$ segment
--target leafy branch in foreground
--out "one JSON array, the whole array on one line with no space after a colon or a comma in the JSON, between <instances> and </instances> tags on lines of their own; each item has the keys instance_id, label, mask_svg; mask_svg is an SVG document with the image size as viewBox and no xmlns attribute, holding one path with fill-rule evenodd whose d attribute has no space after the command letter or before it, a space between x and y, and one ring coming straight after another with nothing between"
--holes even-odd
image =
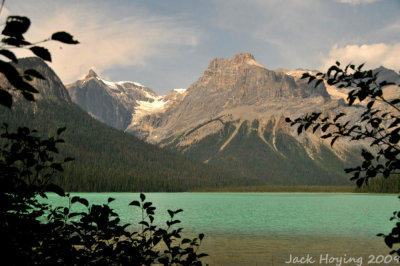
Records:
<instances>
[{"instance_id":1,"label":"leafy branch in foreground","mask_svg":"<svg viewBox=\"0 0 400 266\"><path fill-rule=\"evenodd\" d=\"M364 162L359 166L344 170L348 173L353 173L351 180L355 180L358 186L361 186L364 182L368 183L368 179L378 176L382 176L387 177L391 175L400 173L400 149L399 145L400 137L400 98L388 100L383 95L383 89L396 84L385 81L377 82L379 72L373 73L372 69L366 71L362 70L363 65L358 66L356 69L354 65L347 65L344 70L340 68L338 61L336 65L331 67L326 74L318 73L314 76L307 73L303 74L303 78L308 78L309 82L316 81L316 85L326 79L327 84L350 89L347 100L350 107L358 100L364 111L356 119L352 120L344 113L340 113L332 118L319 112L315 112L293 120L289 118L285 120L293 126L298 125L297 129L298 135L303 132L312 128L312 133L321 132L321 138L331 140L331 146L340 138L346 138L352 141L357 141L364 140L370 142L371 151L363 149L361 154Z\"/></svg>"},{"instance_id":2,"label":"leafy branch in foreground","mask_svg":"<svg viewBox=\"0 0 400 266\"><path fill-rule=\"evenodd\" d=\"M384 96L384 89L393 85L397 91L400 85L391 82L377 80L380 73L369 70L363 70L364 64L357 66L349 64L344 69L340 68L340 63L336 61L336 64L330 67L326 73L318 73L314 75L305 72L302 78L307 79L309 83L314 82L316 86L325 81L328 85L332 85L349 90L347 100L348 107L357 104L363 111L353 120L345 113L336 114L333 118L320 112L315 112L295 119L285 118L291 126L297 126L298 134L311 129L313 133L319 133L321 138L330 140L331 147L339 138L346 138L350 141L369 143L369 149L363 148L361 154L363 160L361 165L351 168L345 169L346 173L352 173L351 180L355 180L358 187L368 183L369 178L381 177L386 178L400 173L400 102L399 93L393 98L389 99ZM392 248L394 243L400 243L400 222L397 222L391 233L387 235L377 234L383 236L388 247ZM400 212L395 212L391 220L396 219L400 221ZM400 255L400 249L391 251Z\"/></svg>"},{"instance_id":3,"label":"leafy branch in foreground","mask_svg":"<svg viewBox=\"0 0 400 266\"><path fill-rule=\"evenodd\" d=\"M60 128L57 132L56 137L51 137L46 139L42 139L36 135L36 130L31 130L26 127L19 127L16 132L9 132L8 125L4 123L0 132L2 141L6 140L3 146L0 150L0 183L3 191L10 193L19 193L23 192L33 196L36 192L43 196L45 191L55 192L64 196L62 189L50 181L57 173L63 171L62 163L56 161L56 156L58 153L57 143L62 143L65 141L59 137L66 128ZM74 160L71 158L65 158L63 162L64 163Z\"/></svg>"},{"instance_id":4,"label":"leafy branch in foreground","mask_svg":"<svg viewBox=\"0 0 400 266\"><path fill-rule=\"evenodd\" d=\"M36 245L34 254L36 263L43 263L50 264L55 263L79 265L149 265L155 263L165 265L201 265L200 259L207 254L196 254L204 235L200 234L198 239L181 238L182 228L173 229L173 225L181 222L173 219L174 215L183 210L172 211L168 210L171 219L166 223L168 228L164 229L154 224L155 207L149 202L145 201L145 195L140 193L140 201L133 201L129 205L139 207L143 215L138 224L142 229L138 231L128 230L129 224L121 225L119 215L109 206L115 199L110 197L105 205L90 205L87 200L78 196L69 197L68 207L49 208L45 223L41 224L46 233L41 236L46 245ZM52 254L54 251L58 256L43 256L43 254ZM62 247L62 251L57 250Z\"/></svg>"},{"instance_id":5,"label":"leafy branch in foreground","mask_svg":"<svg viewBox=\"0 0 400 266\"><path fill-rule=\"evenodd\" d=\"M28 30L31 24L29 18L21 16L9 16L6 21L4 28L1 33L0 55L7 60L0 60L0 73L5 77L8 82L8 86L0 86L0 104L9 108L11 108L13 100L12 92L20 92L27 101L34 101L34 94L39 92L29 82L35 78L38 79L45 79L40 73L33 69L27 69L21 74L14 65L18 63L18 59L12 50L17 49L28 49L36 56L46 61L52 62L51 55L47 48L38 45L38 44L50 41L58 41L67 44L78 44L79 42L73 39L73 36L68 33L63 31L53 33L49 38L35 43L28 41L24 38L24 35Z\"/></svg>"},{"instance_id":6,"label":"leafy branch in foreground","mask_svg":"<svg viewBox=\"0 0 400 266\"><path fill-rule=\"evenodd\" d=\"M202 265L200 259L207 254L196 254L204 235L200 234L198 239L181 239L182 228L174 229L174 225L181 222L172 218L183 210L169 211L170 217L166 229L154 225L155 208L151 202L146 202L144 193L140 195L140 201L133 201L131 205L140 207L142 211L142 219L139 223L143 229L136 232L128 229L129 224L121 225L119 215L108 205L115 199L109 198L107 204L99 205L91 204L85 199L77 196L69 197L68 207L53 207L39 201L40 197L47 198L46 191L54 192L61 196L65 196L64 190L51 182L55 175L63 171L63 164L73 159L69 158L59 161L57 144L65 142L59 137L66 128L57 129L57 136L42 139L37 135L37 131L22 126L12 133L5 123L0 129L0 235L5 244L2 249L3 260L12 265L148 265L156 263L167 265ZM30 25L30 21L27 17L9 16L3 29L0 50L0 55L10 61L0 60L0 72L6 80L0 88L0 104L11 109L14 93L21 93L26 100L35 101L33 94L39 91L29 83L33 78L46 79L34 69L27 69L21 74L15 66L19 59L9 49L18 48L26 48L32 51L34 55L44 60L51 61L51 53L45 48L36 44L52 40L70 44L78 44L71 35L65 32L55 32L49 39L36 43L27 42L23 37ZM84 211L72 209L79 203L85 207Z\"/></svg>"},{"instance_id":7,"label":"leafy branch in foreground","mask_svg":"<svg viewBox=\"0 0 400 266\"><path fill-rule=\"evenodd\" d=\"M107 204L99 205L90 205L87 199L77 196L69 197L68 207L52 207L47 204L41 202L40 197L48 198L44 191L52 191L61 196L65 196L63 189L52 183L51 178L63 171L63 164L72 159L66 158L61 163L57 157L58 151L57 144L65 142L59 137L66 128L62 128L57 131L57 136L44 139L36 136L37 132L28 128L20 128L15 132L10 132L6 124L1 129L1 140L4 144L0 149L0 216L0 234L7 243L3 250L7 261L12 261L16 265L39 264L51 265L55 264L78 265L149 265L155 263L166 265L202 265L200 259L207 255L203 253L198 254L198 249L205 235L201 234L195 239L182 238L182 228L173 228L181 221L174 218L183 210L168 211L170 218L166 223L166 229L154 224L156 208L151 202L147 202L144 194L140 194L140 201L132 201L129 205L140 207L142 215L140 222L141 230L137 231L129 229L130 224L121 225L119 215L108 205L115 200L109 197ZM75 207L78 203L84 206L86 210L75 211Z\"/></svg>"}]
</instances>

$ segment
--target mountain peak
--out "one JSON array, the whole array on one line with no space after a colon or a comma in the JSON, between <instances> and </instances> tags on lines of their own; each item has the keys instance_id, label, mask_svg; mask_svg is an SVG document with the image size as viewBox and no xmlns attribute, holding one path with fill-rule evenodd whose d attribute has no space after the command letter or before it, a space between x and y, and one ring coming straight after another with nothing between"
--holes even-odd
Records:
<instances>
[{"instance_id":1,"label":"mountain peak","mask_svg":"<svg viewBox=\"0 0 400 266\"><path fill-rule=\"evenodd\" d=\"M255 60L254 56L250 53L239 53L241 54L237 54L232 58L231 62L234 64L241 64L246 63L251 60L255 61Z\"/></svg>"},{"instance_id":2,"label":"mountain peak","mask_svg":"<svg viewBox=\"0 0 400 266\"><path fill-rule=\"evenodd\" d=\"M235 55L232 59L218 58L212 60L208 68L210 70L214 70L229 67L250 66L256 66L260 67L265 68L264 66L255 60L254 56L250 53L240 53Z\"/></svg>"},{"instance_id":3,"label":"mountain peak","mask_svg":"<svg viewBox=\"0 0 400 266\"><path fill-rule=\"evenodd\" d=\"M93 69L90 69L88 75L85 77L88 78L92 77L97 78L98 76Z\"/></svg>"}]
</instances>

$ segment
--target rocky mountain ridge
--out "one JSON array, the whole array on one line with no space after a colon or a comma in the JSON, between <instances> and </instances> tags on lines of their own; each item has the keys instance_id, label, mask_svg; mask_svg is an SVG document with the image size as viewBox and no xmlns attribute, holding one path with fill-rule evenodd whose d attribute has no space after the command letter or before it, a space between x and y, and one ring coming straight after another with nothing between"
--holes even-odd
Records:
<instances>
[{"instance_id":1,"label":"rocky mountain ridge","mask_svg":"<svg viewBox=\"0 0 400 266\"><path fill-rule=\"evenodd\" d=\"M129 125L124 129L147 141L181 153L196 160L230 169L234 172L239 172L246 176L255 177L267 182L278 184L344 184L348 182L343 172L343 168L355 162L358 146L345 141L338 141L332 148L329 142L321 140L318 135L307 133L298 136L295 128L291 128L284 120L285 117L297 117L309 112L320 111L329 114L344 112L349 114L348 119L354 119L363 109L359 104L349 108L345 103L347 91L322 83L316 88L301 79L302 70L269 70L255 60L254 56L248 53L235 55L232 59L219 58L212 60L202 76L181 94L173 92L163 96L157 96L152 100L140 100L133 104L132 118ZM399 77L396 73L381 69L385 74L395 79ZM152 103L160 104L161 108L145 108L146 104L150 106ZM173 93L177 96L170 103L167 97L172 97Z\"/></svg>"},{"instance_id":2,"label":"rocky mountain ridge","mask_svg":"<svg viewBox=\"0 0 400 266\"><path fill-rule=\"evenodd\" d=\"M84 79L75 82L66 86L72 101L79 105L84 110L97 119L109 125L121 130L125 130L138 119L145 115L158 112L162 110L167 106L171 105L175 101L179 100L184 91L180 90L173 91L164 97L158 95L153 91L140 83L128 81L111 82L101 78L91 69Z\"/></svg>"}]
</instances>

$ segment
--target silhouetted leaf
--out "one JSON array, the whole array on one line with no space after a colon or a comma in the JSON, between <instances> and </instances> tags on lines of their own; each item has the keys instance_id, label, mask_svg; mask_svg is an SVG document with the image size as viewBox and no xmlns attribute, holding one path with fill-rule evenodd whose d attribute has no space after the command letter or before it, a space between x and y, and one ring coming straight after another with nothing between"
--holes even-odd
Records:
<instances>
[{"instance_id":1,"label":"silhouetted leaf","mask_svg":"<svg viewBox=\"0 0 400 266\"><path fill-rule=\"evenodd\" d=\"M115 198L109 197L107 202L110 203L115 200Z\"/></svg>"},{"instance_id":2,"label":"silhouetted leaf","mask_svg":"<svg viewBox=\"0 0 400 266\"><path fill-rule=\"evenodd\" d=\"M68 218L71 218L82 215L81 213L77 213L73 212L75 213L70 213L68 216Z\"/></svg>"},{"instance_id":3,"label":"silhouetted leaf","mask_svg":"<svg viewBox=\"0 0 400 266\"><path fill-rule=\"evenodd\" d=\"M57 32L52 34L51 39L54 40L59 41L63 43L70 44L76 44L80 43L78 41L73 39L73 36L66 32L62 31L61 32Z\"/></svg>"},{"instance_id":4,"label":"silhouetted leaf","mask_svg":"<svg viewBox=\"0 0 400 266\"><path fill-rule=\"evenodd\" d=\"M51 54L49 52L46 48L37 46L34 46L29 48L35 55L46 61L52 62L51 61Z\"/></svg>"},{"instance_id":5,"label":"silhouetted leaf","mask_svg":"<svg viewBox=\"0 0 400 266\"><path fill-rule=\"evenodd\" d=\"M397 144L399 142L400 138L399 134L392 134L389 139L389 142L393 144Z\"/></svg>"},{"instance_id":6,"label":"silhouetted leaf","mask_svg":"<svg viewBox=\"0 0 400 266\"><path fill-rule=\"evenodd\" d=\"M317 78L313 76L310 76L308 81L308 85L309 84L315 79Z\"/></svg>"},{"instance_id":7,"label":"silhouetted leaf","mask_svg":"<svg viewBox=\"0 0 400 266\"><path fill-rule=\"evenodd\" d=\"M390 236L386 236L384 239L385 242L388 247L391 248L393 247L393 238Z\"/></svg>"},{"instance_id":8,"label":"silhouetted leaf","mask_svg":"<svg viewBox=\"0 0 400 266\"><path fill-rule=\"evenodd\" d=\"M367 108L370 109L371 109L375 102L373 99L372 101L371 101L367 104Z\"/></svg>"},{"instance_id":9,"label":"silhouetted leaf","mask_svg":"<svg viewBox=\"0 0 400 266\"><path fill-rule=\"evenodd\" d=\"M6 21L6 24L2 32L3 35L14 37L21 39L23 39L23 35L28 29L30 25L30 21L29 18L20 16L9 16Z\"/></svg>"},{"instance_id":10,"label":"silhouetted leaf","mask_svg":"<svg viewBox=\"0 0 400 266\"><path fill-rule=\"evenodd\" d=\"M140 198L142 202L144 201L146 197L145 196L143 193L140 193Z\"/></svg>"},{"instance_id":11,"label":"silhouetted leaf","mask_svg":"<svg viewBox=\"0 0 400 266\"><path fill-rule=\"evenodd\" d=\"M60 196L65 196L64 190L59 186L52 183L51 183L46 186L46 191L51 192L53 192L59 195Z\"/></svg>"},{"instance_id":12,"label":"silhouetted leaf","mask_svg":"<svg viewBox=\"0 0 400 266\"><path fill-rule=\"evenodd\" d=\"M385 81L380 82L379 85L381 87L390 86L391 85L395 85L395 83L394 82L390 82L383 80Z\"/></svg>"},{"instance_id":13,"label":"silhouetted leaf","mask_svg":"<svg viewBox=\"0 0 400 266\"><path fill-rule=\"evenodd\" d=\"M15 54L8 50L2 49L0 50L0 54L4 56L9 59L15 63L19 62L18 61L17 56L16 58Z\"/></svg>"},{"instance_id":14,"label":"silhouetted leaf","mask_svg":"<svg viewBox=\"0 0 400 266\"><path fill-rule=\"evenodd\" d=\"M310 77L310 74L306 72L304 74L303 72L301 79L305 79Z\"/></svg>"},{"instance_id":15,"label":"silhouetted leaf","mask_svg":"<svg viewBox=\"0 0 400 266\"><path fill-rule=\"evenodd\" d=\"M183 209L179 209L175 211L174 210L174 214L179 214L177 213L183 212Z\"/></svg>"},{"instance_id":16,"label":"silhouetted leaf","mask_svg":"<svg viewBox=\"0 0 400 266\"><path fill-rule=\"evenodd\" d=\"M0 89L0 104L9 108L11 108L12 104L12 95L6 91L2 89Z\"/></svg>"},{"instance_id":17,"label":"silhouetted leaf","mask_svg":"<svg viewBox=\"0 0 400 266\"><path fill-rule=\"evenodd\" d=\"M315 133L318 128L319 128L320 124L318 124L314 126L313 129L313 133Z\"/></svg>"},{"instance_id":18,"label":"silhouetted leaf","mask_svg":"<svg viewBox=\"0 0 400 266\"><path fill-rule=\"evenodd\" d=\"M329 128L330 124L326 124L321 127L322 132L327 132L325 131Z\"/></svg>"},{"instance_id":19,"label":"silhouetted leaf","mask_svg":"<svg viewBox=\"0 0 400 266\"><path fill-rule=\"evenodd\" d=\"M24 74L30 76L40 79L46 80L45 79L45 77L39 73L39 72L34 69L28 69L24 71Z\"/></svg>"},{"instance_id":20,"label":"silhouetted leaf","mask_svg":"<svg viewBox=\"0 0 400 266\"><path fill-rule=\"evenodd\" d=\"M333 145L338 138L338 136L336 136L331 140L331 144L329 145L333 146Z\"/></svg>"},{"instance_id":21,"label":"silhouetted leaf","mask_svg":"<svg viewBox=\"0 0 400 266\"><path fill-rule=\"evenodd\" d=\"M184 244L192 242L191 241L191 240L187 238L183 238L185 239L182 239L181 244Z\"/></svg>"},{"instance_id":22,"label":"silhouetted leaf","mask_svg":"<svg viewBox=\"0 0 400 266\"><path fill-rule=\"evenodd\" d=\"M149 227L149 226L148 222L144 221L140 221L142 222L139 222L139 224L144 225L148 227Z\"/></svg>"},{"instance_id":23,"label":"silhouetted leaf","mask_svg":"<svg viewBox=\"0 0 400 266\"><path fill-rule=\"evenodd\" d=\"M78 201L80 203L87 207L89 206L89 203L87 199L83 198L79 198Z\"/></svg>"},{"instance_id":24,"label":"silhouetted leaf","mask_svg":"<svg viewBox=\"0 0 400 266\"><path fill-rule=\"evenodd\" d=\"M23 91L21 92L24 98L29 101L35 101L33 94Z\"/></svg>"},{"instance_id":25,"label":"silhouetted leaf","mask_svg":"<svg viewBox=\"0 0 400 266\"><path fill-rule=\"evenodd\" d=\"M303 125L299 125L299 127L297 129L297 134L300 135L301 134L303 129Z\"/></svg>"},{"instance_id":26,"label":"silhouetted leaf","mask_svg":"<svg viewBox=\"0 0 400 266\"><path fill-rule=\"evenodd\" d=\"M354 96L350 96L346 99L348 99L348 105L351 106L352 106L352 105L354 102L356 98Z\"/></svg>"},{"instance_id":27,"label":"silhouetted leaf","mask_svg":"<svg viewBox=\"0 0 400 266\"><path fill-rule=\"evenodd\" d=\"M330 133L327 134L323 135L320 137L324 139L331 137L333 135Z\"/></svg>"},{"instance_id":28,"label":"silhouetted leaf","mask_svg":"<svg viewBox=\"0 0 400 266\"><path fill-rule=\"evenodd\" d=\"M140 207L140 205L139 201L135 200L133 201L128 205L132 206L136 206Z\"/></svg>"},{"instance_id":29,"label":"silhouetted leaf","mask_svg":"<svg viewBox=\"0 0 400 266\"><path fill-rule=\"evenodd\" d=\"M52 168L59 171L63 171L63 169L60 163L53 163L49 166Z\"/></svg>"},{"instance_id":30,"label":"silhouetted leaf","mask_svg":"<svg viewBox=\"0 0 400 266\"><path fill-rule=\"evenodd\" d=\"M315 85L315 87L319 87L317 86L323 82L323 79L318 79L318 80Z\"/></svg>"},{"instance_id":31,"label":"silhouetted leaf","mask_svg":"<svg viewBox=\"0 0 400 266\"><path fill-rule=\"evenodd\" d=\"M58 128L57 131L57 135L59 135L66 130L66 127L60 127L62 128Z\"/></svg>"},{"instance_id":32,"label":"silhouetted leaf","mask_svg":"<svg viewBox=\"0 0 400 266\"><path fill-rule=\"evenodd\" d=\"M19 38L11 37L7 37L9 38L4 38L0 41L3 42L5 44L13 46L19 47L27 45L31 45L31 43Z\"/></svg>"},{"instance_id":33,"label":"silhouetted leaf","mask_svg":"<svg viewBox=\"0 0 400 266\"><path fill-rule=\"evenodd\" d=\"M67 157L64 159L64 163L72 161L76 160L75 159L71 157Z\"/></svg>"},{"instance_id":34,"label":"silhouetted leaf","mask_svg":"<svg viewBox=\"0 0 400 266\"><path fill-rule=\"evenodd\" d=\"M392 128L397 126L400 122L400 118L396 118L395 121L390 124L389 128Z\"/></svg>"},{"instance_id":35,"label":"silhouetted leaf","mask_svg":"<svg viewBox=\"0 0 400 266\"><path fill-rule=\"evenodd\" d=\"M71 203L72 204L74 204L76 201L77 203L80 198L79 196L74 196L73 198L72 196Z\"/></svg>"},{"instance_id":36,"label":"silhouetted leaf","mask_svg":"<svg viewBox=\"0 0 400 266\"><path fill-rule=\"evenodd\" d=\"M177 224L182 222L179 220L174 220L170 222L170 226L171 225Z\"/></svg>"},{"instance_id":37,"label":"silhouetted leaf","mask_svg":"<svg viewBox=\"0 0 400 266\"><path fill-rule=\"evenodd\" d=\"M0 73L3 73L12 86L13 85L16 89L23 90L23 88L21 88L23 81L19 74L19 73L15 68L14 66L7 62L1 61L0 59Z\"/></svg>"},{"instance_id":38,"label":"silhouetted leaf","mask_svg":"<svg viewBox=\"0 0 400 266\"><path fill-rule=\"evenodd\" d=\"M389 169L385 169L383 172L383 176L386 178L389 177L390 173L390 170Z\"/></svg>"},{"instance_id":39,"label":"silhouetted leaf","mask_svg":"<svg viewBox=\"0 0 400 266\"><path fill-rule=\"evenodd\" d=\"M345 115L345 113L339 113L338 116L337 114L333 120L333 122L335 122L341 117Z\"/></svg>"},{"instance_id":40,"label":"silhouetted leaf","mask_svg":"<svg viewBox=\"0 0 400 266\"><path fill-rule=\"evenodd\" d=\"M390 104L394 105L400 103L400 99L395 99L391 101L390 100Z\"/></svg>"},{"instance_id":41,"label":"silhouetted leaf","mask_svg":"<svg viewBox=\"0 0 400 266\"><path fill-rule=\"evenodd\" d=\"M365 160L370 161L375 158L374 157L370 152L369 152L363 149L362 151L362 155Z\"/></svg>"}]
</instances>

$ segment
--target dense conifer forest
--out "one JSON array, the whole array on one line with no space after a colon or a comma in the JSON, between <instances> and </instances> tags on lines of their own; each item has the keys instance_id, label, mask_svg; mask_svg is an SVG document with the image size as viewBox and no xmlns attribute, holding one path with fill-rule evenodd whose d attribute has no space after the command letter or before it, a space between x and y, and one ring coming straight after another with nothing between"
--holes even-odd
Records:
<instances>
[{"instance_id":1,"label":"dense conifer forest","mask_svg":"<svg viewBox=\"0 0 400 266\"><path fill-rule=\"evenodd\" d=\"M22 125L38 130L44 136L52 136L59 127L67 127L62 136L66 142L60 146L60 157L65 156L76 158L71 162L66 164L64 173L56 178L56 182L67 191L91 191L95 192L104 191L186 191L191 189L208 187L212 188L230 185L251 185L261 184L260 181L247 179L242 176L236 176L232 173L228 174L221 170L196 162L146 143L127 133L122 132L100 123L73 104L58 99L54 100L43 99L30 104L18 100L13 106L13 111L11 112L2 107L0 119L8 124L11 130Z\"/></svg>"},{"instance_id":2,"label":"dense conifer forest","mask_svg":"<svg viewBox=\"0 0 400 266\"><path fill-rule=\"evenodd\" d=\"M382 177L371 180L368 183L368 185L364 184L360 187L355 188L355 192L368 193L399 193L400 191L400 176L396 175L394 175L387 178L382 178Z\"/></svg>"}]
</instances>

